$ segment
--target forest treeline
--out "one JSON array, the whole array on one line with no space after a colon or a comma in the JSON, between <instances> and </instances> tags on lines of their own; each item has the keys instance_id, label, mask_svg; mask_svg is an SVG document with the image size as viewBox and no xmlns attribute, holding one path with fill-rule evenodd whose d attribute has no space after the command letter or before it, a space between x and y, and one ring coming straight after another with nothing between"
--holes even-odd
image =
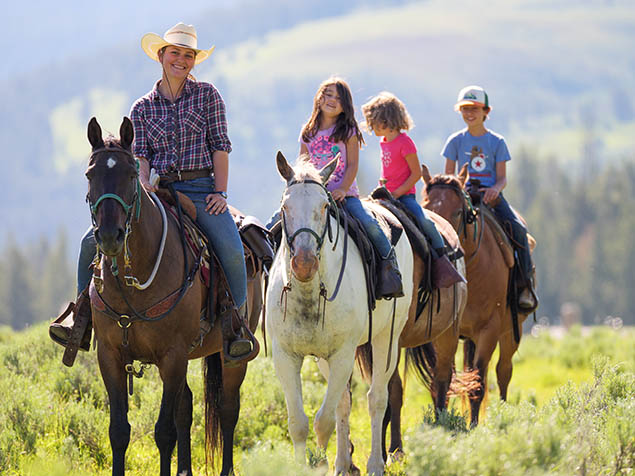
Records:
<instances>
[{"instance_id":1,"label":"forest treeline","mask_svg":"<svg viewBox=\"0 0 635 476\"><path fill-rule=\"evenodd\" d=\"M582 324L595 324L603 322L607 316L620 317L625 325L634 325L635 292L635 247L632 243L635 227L635 160L630 158L598 168L593 166L597 161L581 159L580 167L573 171L563 168L555 159L537 160L528 150L521 150L515 157L509 173L510 182L505 192L507 198L526 218L531 232L538 242L535 252L539 294L541 303L537 316L548 316L552 323L558 323L562 305L569 303L580 309ZM10 236L0 255L0 324L21 330L37 321L52 319L75 293L75 260L77 239L69 239L61 229L55 237L43 237L33 243L19 243Z\"/></svg>"}]
</instances>

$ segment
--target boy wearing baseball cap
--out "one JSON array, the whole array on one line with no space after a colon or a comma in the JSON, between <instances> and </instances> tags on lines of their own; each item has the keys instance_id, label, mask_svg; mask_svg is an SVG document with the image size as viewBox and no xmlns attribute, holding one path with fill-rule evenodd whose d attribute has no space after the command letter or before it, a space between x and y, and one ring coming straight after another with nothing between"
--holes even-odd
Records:
<instances>
[{"instance_id":1,"label":"boy wearing baseball cap","mask_svg":"<svg viewBox=\"0 0 635 476\"><path fill-rule=\"evenodd\" d=\"M454 109L461 114L467 127L451 135L447 140L441 155L446 159L445 174L455 174L457 163L459 170L467 163L470 180L478 179L480 183L479 191L483 193L482 200L491 207L499 221L511 223L514 246L517 252L522 278L519 283L519 291L518 306L526 313L532 312L538 307L538 299L533 288L532 279L532 265L527 236L527 229L503 196L502 191L507 184L506 173L506 163L511 157L503 136L487 129L484 124L491 109L488 96L483 87L471 85L460 90Z\"/></svg>"}]
</instances>

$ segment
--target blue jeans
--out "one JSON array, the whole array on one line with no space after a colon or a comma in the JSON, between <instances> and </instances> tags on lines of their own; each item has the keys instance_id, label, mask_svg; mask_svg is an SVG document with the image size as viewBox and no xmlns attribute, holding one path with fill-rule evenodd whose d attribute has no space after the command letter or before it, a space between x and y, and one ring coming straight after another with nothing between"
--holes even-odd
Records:
<instances>
[{"instance_id":1,"label":"blue jeans","mask_svg":"<svg viewBox=\"0 0 635 476\"><path fill-rule=\"evenodd\" d=\"M425 211L417 202L414 194L407 194L399 197L398 199L415 217L418 223L421 227L425 235L429 240L434 250L438 250L444 248L445 244L441 235L437 229L433 221L427 217Z\"/></svg>"},{"instance_id":2,"label":"blue jeans","mask_svg":"<svg viewBox=\"0 0 635 476\"><path fill-rule=\"evenodd\" d=\"M237 227L228 209L220 215L210 215L205 209L206 204L205 197L214 190L212 178L200 178L192 180L174 183L174 188L188 196L195 204L197 211L197 223L206 235L224 270L236 305L241 306L246 300L247 287L245 266L242 242ZM78 263L78 295L88 284L93 275L89 268L96 252L96 244L91 227L82 238Z\"/></svg>"},{"instance_id":3,"label":"blue jeans","mask_svg":"<svg viewBox=\"0 0 635 476\"><path fill-rule=\"evenodd\" d=\"M229 210L217 215L211 215L205 209L207 204L205 197L214 190L213 178L206 177L196 179L173 183L174 189L183 193L191 199L196 207L197 213L197 223L206 235L212 247L218 258L227 277L228 283L236 305L239 307L245 303L247 294L247 281L243 247L241 239L237 228Z\"/></svg>"},{"instance_id":4,"label":"blue jeans","mask_svg":"<svg viewBox=\"0 0 635 476\"><path fill-rule=\"evenodd\" d=\"M512 235L514 241L513 246L517 253L519 265L524 276L527 280L531 276L532 270L532 266L527 234L527 230L525 226L512 209L501 193L498 204L493 208L494 212L501 222L507 222L511 225Z\"/></svg>"},{"instance_id":5,"label":"blue jeans","mask_svg":"<svg viewBox=\"0 0 635 476\"><path fill-rule=\"evenodd\" d=\"M359 197L347 196L344 200L343 205L345 210L360 221L366 232L369 238L380 254L382 258L386 258L390 253L392 246L383 232L375 218L363 207Z\"/></svg>"}]
</instances>

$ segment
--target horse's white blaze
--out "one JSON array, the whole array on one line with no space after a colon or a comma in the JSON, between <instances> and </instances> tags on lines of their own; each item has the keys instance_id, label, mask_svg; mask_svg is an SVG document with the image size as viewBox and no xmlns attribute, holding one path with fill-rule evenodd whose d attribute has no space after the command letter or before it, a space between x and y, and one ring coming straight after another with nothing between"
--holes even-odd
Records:
<instances>
[{"instance_id":1,"label":"horse's white blaze","mask_svg":"<svg viewBox=\"0 0 635 476\"><path fill-rule=\"evenodd\" d=\"M115 158L111 157L109 157L106 164L107 164L107 167L111 169L117 164L117 160Z\"/></svg>"},{"instance_id":2,"label":"horse's white blaze","mask_svg":"<svg viewBox=\"0 0 635 476\"><path fill-rule=\"evenodd\" d=\"M326 394L313 424L319 445L325 447L337 423L337 450L335 464L335 474L346 473L350 467L348 424L350 409L345 391L353 369L356 347L368 340L369 324L366 286L361 257L355 244L349 239L346 265L338 295L333 302L327 302L324 314L324 300L320 298L320 284L324 284L328 297L333 294L342 263L344 231L340 226L338 242L335 251L326 233L320 253L319 271L311 281L303 284L294 278L290 269L291 252L284 235L270 272L270 281L266 304L267 314L266 318L267 330L272 340L272 354L277 374L283 388L287 405L289 431L292 438L297 460L304 462L308 429L308 419L303 408L300 371L304 357L308 355L319 357L326 362L319 367L329 375ZM393 336L390 345L393 301L378 301L373 314L372 332L373 374L368 397L372 437L372 446L367 468L369 474L384 474L381 435L382 421L387 403L387 383L396 366L399 336L407 319L413 290L413 256L406 235L402 235L395 248L400 270L405 279L403 284L405 296L397 300ZM300 228L309 228L320 236L325 226L324 207L327 203L325 191L318 185L298 183L287 188L283 197L283 207L287 233L292 234ZM316 240L312 233L302 232L294 238L293 247L307 246L317 253ZM333 240L337 232L337 224L332 220ZM290 291L283 293L285 285L290 285ZM389 354L390 366L386 369Z\"/></svg>"}]
</instances>

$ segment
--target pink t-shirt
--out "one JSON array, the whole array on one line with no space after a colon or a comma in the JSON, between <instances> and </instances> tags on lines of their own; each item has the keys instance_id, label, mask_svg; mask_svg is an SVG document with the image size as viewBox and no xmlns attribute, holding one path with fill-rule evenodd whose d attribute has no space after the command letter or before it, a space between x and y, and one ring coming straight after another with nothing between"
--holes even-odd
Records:
<instances>
[{"instance_id":1,"label":"pink t-shirt","mask_svg":"<svg viewBox=\"0 0 635 476\"><path fill-rule=\"evenodd\" d=\"M335 127L335 125L327 129L318 131L316 135L308 142L304 142L300 135L300 141L306 145L310 156L311 162L319 169L323 167L336 157L338 151L341 155L337 167L330 177L326 185L328 191L333 191L339 187L343 179L347 163L347 159L346 146L344 142L332 142L330 137ZM356 178L346 194L345 195L358 197L359 193L356 181Z\"/></svg>"},{"instance_id":2,"label":"pink t-shirt","mask_svg":"<svg viewBox=\"0 0 635 476\"><path fill-rule=\"evenodd\" d=\"M416 146L410 137L405 133L401 133L396 138L391 141L386 141L385 137L380 141L382 166L382 178L386 179L386 187L391 193L403 184L407 180L411 173L410 167L405 159L406 156L417 152ZM414 186L406 193L411 194L417 193Z\"/></svg>"}]
</instances>

